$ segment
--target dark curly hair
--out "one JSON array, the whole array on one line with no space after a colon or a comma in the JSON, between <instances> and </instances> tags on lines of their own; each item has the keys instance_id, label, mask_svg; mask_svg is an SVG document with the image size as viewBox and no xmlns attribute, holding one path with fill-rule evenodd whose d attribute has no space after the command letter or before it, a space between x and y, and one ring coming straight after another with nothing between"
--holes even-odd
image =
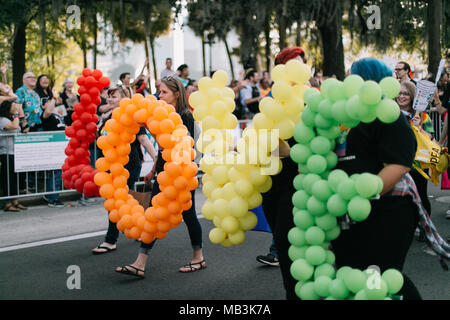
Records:
<instances>
[{"instance_id":1,"label":"dark curly hair","mask_svg":"<svg viewBox=\"0 0 450 320\"><path fill-rule=\"evenodd\" d=\"M0 105L0 117L3 117L8 119L12 121L13 119L13 117L11 113L11 110L13 103L12 101L6 100L7 101L3 101Z\"/></svg>"}]
</instances>

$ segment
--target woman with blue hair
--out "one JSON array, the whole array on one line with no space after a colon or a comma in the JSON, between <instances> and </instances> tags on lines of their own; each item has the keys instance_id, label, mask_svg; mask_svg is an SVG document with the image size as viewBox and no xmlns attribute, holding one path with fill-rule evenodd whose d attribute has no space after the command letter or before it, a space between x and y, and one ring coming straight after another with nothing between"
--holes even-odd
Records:
<instances>
[{"instance_id":1,"label":"woman with blue hair","mask_svg":"<svg viewBox=\"0 0 450 320\"><path fill-rule=\"evenodd\" d=\"M362 222L351 224L346 230L342 230L340 237L331 243L336 256L336 267L348 266L364 270L370 267L377 267L381 273L388 269L394 268L401 271L414 236L414 231L418 224L419 217L417 207L410 195L401 192L400 186L408 186L411 180L408 173L411 169L416 151L416 139L404 115L400 114L399 120L391 124L385 124L378 120L368 124L362 122L356 127L342 133L344 142L339 148L344 151L339 154L340 159L337 169L342 169L349 175L367 172L378 175L383 181L384 187L379 199L371 201L372 209L368 219ZM351 73L361 76L365 80L371 80L379 82L386 77L392 76L393 71L381 61L371 58L356 61L351 68ZM399 295L403 295L405 299L421 299L420 295L412 282L405 276L405 284Z\"/></svg>"}]
</instances>

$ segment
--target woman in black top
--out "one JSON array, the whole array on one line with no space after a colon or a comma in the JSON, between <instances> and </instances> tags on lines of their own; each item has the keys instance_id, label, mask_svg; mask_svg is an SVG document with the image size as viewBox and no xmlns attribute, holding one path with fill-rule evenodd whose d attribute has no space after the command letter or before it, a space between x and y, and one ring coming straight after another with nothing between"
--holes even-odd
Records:
<instances>
[{"instance_id":1,"label":"woman in black top","mask_svg":"<svg viewBox=\"0 0 450 320\"><path fill-rule=\"evenodd\" d=\"M64 90L60 93L60 97L62 100L62 102L66 109L67 113L67 114L64 119L65 122L67 126L71 125L73 121L72 119L72 115L74 111L74 106L75 104L80 102L80 96L72 92L74 86L74 82L72 79L68 78L64 81L63 86Z\"/></svg>"},{"instance_id":2,"label":"woman in black top","mask_svg":"<svg viewBox=\"0 0 450 320\"><path fill-rule=\"evenodd\" d=\"M176 110L180 115L184 124L187 128L190 135L194 138L194 130L195 124L193 116L190 110L184 86L179 80L174 77L168 77L161 80L160 91L159 98L169 104L175 106ZM193 259L186 265L179 269L180 272L193 272L207 267L203 256L202 245L202 231L201 226L198 220L195 208L195 190L191 191L192 197L192 204L191 208L183 213L183 219L186 224L190 238L193 251ZM150 251L156 242L156 240L149 244L141 243L139 254L135 262L127 266L116 268L116 271L121 273L144 277L144 272ZM165 162L162 157L162 151L159 147L158 158L151 172L145 178L146 181L151 180L154 176L163 171ZM160 192L159 186L155 178L152 193L152 197Z\"/></svg>"}]
</instances>

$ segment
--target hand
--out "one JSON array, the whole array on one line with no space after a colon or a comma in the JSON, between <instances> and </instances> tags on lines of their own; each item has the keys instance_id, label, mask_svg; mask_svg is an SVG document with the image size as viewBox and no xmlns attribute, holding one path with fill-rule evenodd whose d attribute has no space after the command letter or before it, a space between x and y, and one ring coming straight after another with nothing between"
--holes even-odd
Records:
<instances>
[{"instance_id":1,"label":"hand","mask_svg":"<svg viewBox=\"0 0 450 320\"><path fill-rule=\"evenodd\" d=\"M146 184L150 184L152 179L153 179L155 175L155 171L152 170L151 172L144 177L144 181Z\"/></svg>"},{"instance_id":2,"label":"hand","mask_svg":"<svg viewBox=\"0 0 450 320\"><path fill-rule=\"evenodd\" d=\"M421 121L421 119L419 115L415 115L412 120L413 125L417 127L420 127Z\"/></svg>"}]
</instances>

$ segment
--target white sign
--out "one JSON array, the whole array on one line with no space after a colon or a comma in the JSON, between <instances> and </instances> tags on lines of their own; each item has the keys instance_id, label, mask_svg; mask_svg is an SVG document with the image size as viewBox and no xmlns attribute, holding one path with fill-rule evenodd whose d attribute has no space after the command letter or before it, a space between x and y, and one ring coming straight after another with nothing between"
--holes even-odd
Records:
<instances>
[{"instance_id":1,"label":"white sign","mask_svg":"<svg viewBox=\"0 0 450 320\"><path fill-rule=\"evenodd\" d=\"M421 112L425 111L427 107L432 99L435 93L436 89L436 85L433 83L429 81L425 80L422 80L417 83L416 88L416 94L414 99L413 108L413 109L418 111Z\"/></svg>"},{"instance_id":2,"label":"white sign","mask_svg":"<svg viewBox=\"0 0 450 320\"><path fill-rule=\"evenodd\" d=\"M14 158L15 172L28 172L35 171L56 170L61 169L66 158L65 149L69 141L64 131L59 132L43 132L26 134L16 135L14 139Z\"/></svg>"},{"instance_id":3,"label":"white sign","mask_svg":"<svg viewBox=\"0 0 450 320\"><path fill-rule=\"evenodd\" d=\"M440 62L438 69L437 78L436 76L435 84L437 85L441 77L442 73L444 69L446 60L444 59L443 58Z\"/></svg>"}]
</instances>

